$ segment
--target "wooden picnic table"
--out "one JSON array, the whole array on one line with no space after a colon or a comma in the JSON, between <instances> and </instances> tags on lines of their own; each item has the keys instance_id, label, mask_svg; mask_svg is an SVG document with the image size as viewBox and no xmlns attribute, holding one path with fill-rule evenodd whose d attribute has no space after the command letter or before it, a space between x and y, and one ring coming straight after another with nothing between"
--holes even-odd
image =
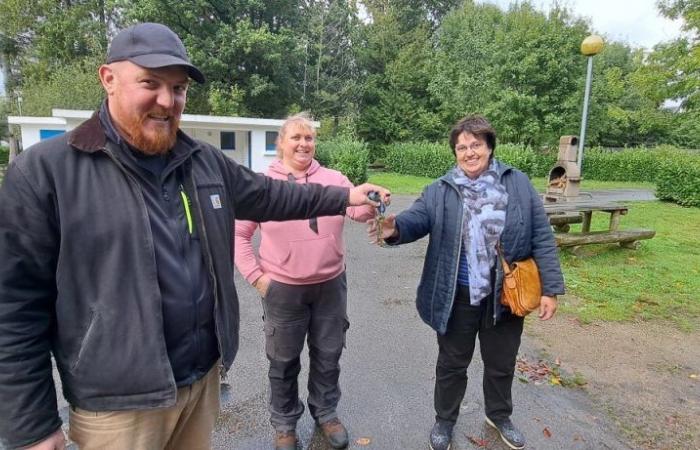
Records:
<instances>
[{"instance_id":1,"label":"wooden picnic table","mask_svg":"<svg viewBox=\"0 0 700 450\"><path fill-rule=\"evenodd\" d=\"M555 231L554 235L558 246L563 247L574 247L587 244L606 243L619 243L622 247L638 248L639 240L652 238L655 234L655 230L639 229L619 230L621 216L626 215L629 209L626 205L620 203L608 201L597 201L593 199L583 199L553 202L548 202L544 204L545 211ZM602 212L610 215L608 229L599 231L590 231L593 212ZM571 223L582 223L581 231L574 233L569 232Z\"/></svg>"}]
</instances>

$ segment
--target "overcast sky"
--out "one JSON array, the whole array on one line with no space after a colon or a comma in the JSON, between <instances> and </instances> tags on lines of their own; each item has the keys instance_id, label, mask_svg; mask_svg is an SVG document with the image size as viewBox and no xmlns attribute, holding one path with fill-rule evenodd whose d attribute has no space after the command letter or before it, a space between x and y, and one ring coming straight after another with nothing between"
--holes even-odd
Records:
<instances>
[{"instance_id":1,"label":"overcast sky","mask_svg":"<svg viewBox=\"0 0 700 450\"><path fill-rule=\"evenodd\" d=\"M671 21L661 16L655 6L656 0L559 0L560 4L565 5L577 15L589 19L593 29L610 39L623 42L636 47L645 47L650 49L657 43L673 39L679 35L680 21ZM533 4L540 10L547 11L556 0L532 0ZM509 0L482 0L480 1L496 4L505 9L513 2ZM4 80L0 71L0 95L4 94Z\"/></svg>"},{"instance_id":2,"label":"overcast sky","mask_svg":"<svg viewBox=\"0 0 700 450\"><path fill-rule=\"evenodd\" d=\"M565 6L575 14L588 20L594 30L613 40L623 42L636 47L644 47L650 49L659 42L671 40L679 36L681 21L671 21L661 16L656 7L656 0L559 0L559 4ZM542 11L548 11L556 0L531 0L532 4ZM496 4L505 9L511 4L512 0L481 0L482 3L489 3Z\"/></svg>"}]
</instances>

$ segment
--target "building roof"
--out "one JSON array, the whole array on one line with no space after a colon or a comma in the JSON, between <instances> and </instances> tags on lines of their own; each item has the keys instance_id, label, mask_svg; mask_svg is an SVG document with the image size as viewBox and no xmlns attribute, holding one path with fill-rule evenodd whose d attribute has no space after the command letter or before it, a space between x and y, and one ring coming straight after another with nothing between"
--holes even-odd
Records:
<instances>
[{"instance_id":1,"label":"building roof","mask_svg":"<svg viewBox=\"0 0 700 450\"><path fill-rule=\"evenodd\" d=\"M227 116L222 116L187 114L183 114L181 118L181 126L188 127L207 127L222 128L222 126L243 127L278 128L283 124L284 120ZM25 125L23 124L52 125L65 125L68 119L72 119L85 120L91 117L94 111L88 110L52 109L52 117L16 116L8 116L8 122L12 124ZM321 122L316 121L312 124L318 128Z\"/></svg>"}]
</instances>

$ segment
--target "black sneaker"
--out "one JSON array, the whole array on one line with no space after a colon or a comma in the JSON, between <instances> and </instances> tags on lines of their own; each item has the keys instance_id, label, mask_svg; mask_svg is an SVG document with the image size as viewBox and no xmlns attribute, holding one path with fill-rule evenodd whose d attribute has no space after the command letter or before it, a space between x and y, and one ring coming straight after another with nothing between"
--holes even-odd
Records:
<instances>
[{"instance_id":1,"label":"black sneaker","mask_svg":"<svg viewBox=\"0 0 700 450\"><path fill-rule=\"evenodd\" d=\"M430 433L429 446L430 450L449 450L451 447L452 436L454 423L437 419Z\"/></svg>"},{"instance_id":2,"label":"black sneaker","mask_svg":"<svg viewBox=\"0 0 700 450\"><path fill-rule=\"evenodd\" d=\"M526 442L524 436L513 424L509 417L503 420L493 421L486 416L486 423L498 431L499 434L504 443L512 449L518 450L524 448Z\"/></svg>"}]
</instances>

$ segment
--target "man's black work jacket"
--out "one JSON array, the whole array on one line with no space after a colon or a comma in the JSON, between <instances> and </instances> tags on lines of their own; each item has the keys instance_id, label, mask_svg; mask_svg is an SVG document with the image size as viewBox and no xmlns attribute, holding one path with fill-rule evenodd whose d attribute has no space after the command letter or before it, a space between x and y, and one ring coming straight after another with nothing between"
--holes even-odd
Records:
<instances>
[{"instance_id":1,"label":"man's black work jacket","mask_svg":"<svg viewBox=\"0 0 700 450\"><path fill-rule=\"evenodd\" d=\"M21 153L9 167L0 192L0 447L19 447L43 439L60 427L50 356L52 350L62 379L64 396L72 405L89 410L123 410L166 407L176 402L176 386L166 350L161 299L148 214L139 184L117 159L96 115L71 132L38 144ZM214 317L223 372L231 366L238 348L239 310L233 279L233 240L234 218L257 221L300 219L321 215L344 214L349 196L347 188L300 185L271 179L255 173L225 157L217 148L192 140L197 149L184 164L184 190L191 201L194 224L200 233L203 255L215 296ZM190 139L181 133L178 139Z\"/></svg>"}]
</instances>

